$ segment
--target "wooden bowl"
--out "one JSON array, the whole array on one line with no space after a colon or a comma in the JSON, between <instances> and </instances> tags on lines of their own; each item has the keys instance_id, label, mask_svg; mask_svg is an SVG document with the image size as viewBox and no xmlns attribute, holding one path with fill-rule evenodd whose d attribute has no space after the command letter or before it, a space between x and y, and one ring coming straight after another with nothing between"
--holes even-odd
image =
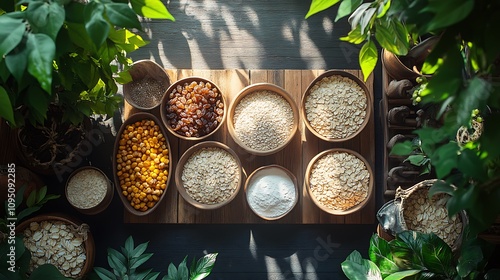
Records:
<instances>
[{"instance_id":1,"label":"wooden bowl","mask_svg":"<svg viewBox=\"0 0 500 280\"><path fill-rule=\"evenodd\" d=\"M114 146L113 159L113 169L115 185L116 189L121 200L125 208L129 213L139 216L143 216L148 214L155 210L163 199L167 190L171 178L172 170L172 154L166 131L159 119L151 113L144 112L140 112L132 115L122 124L115 140ZM159 199L154 205L154 206L145 211L140 211L135 209L130 203L124 195L121 188L119 179L117 173L117 161L116 156L118 152L120 144L119 145L120 138L122 134L128 125L133 123L137 121L141 121L145 119L153 120L159 127L164 137L168 151L168 157L169 161L168 166L168 174L166 183L166 187L161 195Z\"/></svg>"},{"instance_id":2,"label":"wooden bowl","mask_svg":"<svg viewBox=\"0 0 500 280\"><path fill-rule=\"evenodd\" d=\"M133 107L141 111L149 111L159 107L163 96L170 85L170 79L165 69L152 60L140 60L133 63L129 71L133 81L123 85L123 95L127 102ZM142 100L143 104L139 104L138 100ZM156 91L160 91L152 93L146 91Z\"/></svg>"},{"instance_id":3,"label":"wooden bowl","mask_svg":"<svg viewBox=\"0 0 500 280\"><path fill-rule=\"evenodd\" d=\"M288 145L293 138L298 128L299 116L298 108L289 93L279 86L269 83L257 83L248 86L241 90L230 105L228 113L228 131L235 142L248 153L259 156L264 156L276 153ZM268 91L273 92L284 98L290 106L293 112L293 126L291 131L286 140L280 145L274 148L267 150L259 150L248 146L237 134L235 130L234 116L236 108L242 99L251 95L258 91Z\"/></svg>"},{"instance_id":4,"label":"wooden bowl","mask_svg":"<svg viewBox=\"0 0 500 280\"><path fill-rule=\"evenodd\" d=\"M186 150L179 160L175 172L175 180L177 189L183 198L190 204L200 209L207 210L211 210L216 209L228 204L235 198L239 191L242 184L243 174L240 160L236 153L229 147L222 143L214 141L207 141L198 143ZM234 191L229 198L222 202L214 204L208 204L202 203L196 200L186 191L182 177L183 170L186 163L191 156L204 148L218 148L223 150L229 153L235 160L237 164L238 168L238 175L237 173L238 182Z\"/></svg>"},{"instance_id":5,"label":"wooden bowl","mask_svg":"<svg viewBox=\"0 0 500 280\"><path fill-rule=\"evenodd\" d=\"M347 141L357 136L366 126L370 118L372 110L372 100L370 92L364 82L354 75L348 72L339 70L330 70L323 73L316 78L310 83L302 97L301 104L301 115L305 125L310 132L317 137L325 141L332 142L342 142ZM306 102L309 95L314 86L318 83L324 78L333 76L339 76L347 78L351 80L357 84L361 88L365 94L366 98L366 104L365 115L364 119L362 123L356 131L345 137L339 138L332 138L324 135L320 133L311 125L310 121L307 117L306 108Z\"/></svg>"},{"instance_id":6,"label":"wooden bowl","mask_svg":"<svg viewBox=\"0 0 500 280\"><path fill-rule=\"evenodd\" d=\"M80 212L84 214L90 215L94 215L99 213L103 211L108 207L111 202L114 195L114 188L112 183L104 173L103 171L95 167L89 166L84 166L74 171L69 177L66 183L65 190L65 194L68 201L70 205ZM104 187L106 188L104 196L100 202L93 206L86 208L82 207L70 199L68 193L68 188L71 181L77 177L74 177L82 172L89 172L89 171L102 178L106 182Z\"/></svg>"},{"instance_id":7,"label":"wooden bowl","mask_svg":"<svg viewBox=\"0 0 500 280\"><path fill-rule=\"evenodd\" d=\"M227 113L227 104L225 96L217 85L211 81L207 79L200 77L192 76L194 77L187 77L179 80L172 84L168 89L162 100L160 109L161 119L164 125L170 133L179 138L183 140L190 140L195 141L204 139L212 135L221 128L224 124ZM166 106L170 100L169 94L179 85L183 86L185 83L189 84L193 82L197 82L210 83L212 87L217 89L218 93L218 97L224 105L224 111L222 119L217 125L216 128L211 130L210 133L198 137L190 136L186 136L181 134L174 130L169 123L170 119L166 110Z\"/></svg>"},{"instance_id":8,"label":"wooden bowl","mask_svg":"<svg viewBox=\"0 0 500 280\"><path fill-rule=\"evenodd\" d=\"M265 220L276 220L280 219L288 214L294 208L298 201L299 197L299 190L297 180L293 173L292 173L287 169L279 165L269 165L267 166L263 166L257 169L250 174L247 179L244 187L245 195L246 200L250 208L256 215ZM280 214L275 216L267 215L260 213L258 209L254 208L251 203L249 198L250 194L250 190L254 187L256 187L252 185L266 176L277 176L284 177L290 180L293 184L294 189L295 193L292 204L288 208L287 210ZM278 185L274 185L270 186L273 187L275 191L279 192ZM282 201L280 198L280 202Z\"/></svg>"},{"instance_id":9,"label":"wooden bowl","mask_svg":"<svg viewBox=\"0 0 500 280\"><path fill-rule=\"evenodd\" d=\"M55 213L51 214L46 214L35 216L24 221L19 224L16 228L16 232L20 234L24 234L25 229L29 228L32 222L42 223L44 221L53 221L62 222L69 225L76 227L80 227L84 224L76 219L62 214ZM93 270L93 267L95 255L95 246L93 237L89 229L87 232L87 239L83 243L86 254L86 258L85 263L82 268L80 273L73 277L77 279L81 279Z\"/></svg>"},{"instance_id":10,"label":"wooden bowl","mask_svg":"<svg viewBox=\"0 0 500 280\"><path fill-rule=\"evenodd\" d=\"M358 211L362 209L368 202L371 198L373 193L374 176L371 168L366 159L356 152L348 149L340 148L334 148L332 149L326 150L318 154L312 159L310 161L307 167L304 180L304 186L307 190L309 196L316 206L325 212L334 215L347 215ZM352 155L363 162L369 174L368 188L366 198L361 201L357 204L349 208L344 210L338 209L333 209L322 204L316 196L311 189L311 173L315 167L314 166L320 159L329 154L334 154L337 153L344 153ZM328 173L326 176L325 174L326 179L332 179L327 177ZM341 165L344 167L345 163Z\"/></svg>"}]
</instances>

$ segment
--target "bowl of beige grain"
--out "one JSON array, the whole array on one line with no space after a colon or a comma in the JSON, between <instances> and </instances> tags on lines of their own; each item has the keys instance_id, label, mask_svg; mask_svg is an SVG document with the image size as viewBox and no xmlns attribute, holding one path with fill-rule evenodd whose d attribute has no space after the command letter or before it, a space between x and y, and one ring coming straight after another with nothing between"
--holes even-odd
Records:
<instances>
[{"instance_id":1,"label":"bowl of beige grain","mask_svg":"<svg viewBox=\"0 0 500 280\"><path fill-rule=\"evenodd\" d=\"M97 214L103 211L108 207L112 200L114 192L112 183L104 173L103 171L95 167L89 166L84 166L74 171L68 179L65 188L65 194L68 201L72 207L84 214L92 215Z\"/></svg>"},{"instance_id":2,"label":"bowl of beige grain","mask_svg":"<svg viewBox=\"0 0 500 280\"><path fill-rule=\"evenodd\" d=\"M369 91L365 84L356 76L348 72L337 70L329 70L320 75L310 83L302 98L301 105L301 115L306 127L312 134L321 139L330 142L340 142L350 140L359 134L365 127L370 119L372 102Z\"/></svg>"},{"instance_id":3,"label":"bowl of beige grain","mask_svg":"<svg viewBox=\"0 0 500 280\"><path fill-rule=\"evenodd\" d=\"M353 213L360 210L367 204L371 197L373 192L373 173L371 168L367 161L358 153L351 150L340 148L333 148L322 152L316 155L309 163L306 170L304 184L310 198L320 209L330 214L337 215L345 215Z\"/></svg>"},{"instance_id":4,"label":"bowl of beige grain","mask_svg":"<svg viewBox=\"0 0 500 280\"><path fill-rule=\"evenodd\" d=\"M295 103L289 93L282 88L276 85L268 83L257 83L246 87L240 91L231 104L228 111L228 131L235 142L248 153L259 156L264 156L276 153L284 148L293 138L298 128L299 112Z\"/></svg>"}]
</instances>

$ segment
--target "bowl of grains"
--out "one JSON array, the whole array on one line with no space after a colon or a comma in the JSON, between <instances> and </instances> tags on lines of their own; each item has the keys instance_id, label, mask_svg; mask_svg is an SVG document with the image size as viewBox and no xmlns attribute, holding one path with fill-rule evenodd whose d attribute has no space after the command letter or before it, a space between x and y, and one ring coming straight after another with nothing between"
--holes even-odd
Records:
<instances>
[{"instance_id":1,"label":"bowl of grains","mask_svg":"<svg viewBox=\"0 0 500 280\"><path fill-rule=\"evenodd\" d=\"M449 245L455 251L460 247L463 231L469 220L464 211L460 212L449 218L446 204L451 195L444 193L437 193L429 197L429 189L437 180L433 179L431 180L425 180L418 183L407 189L398 188L396 191L395 201L399 201L399 219L402 230L411 230L426 233L434 233Z\"/></svg>"},{"instance_id":2,"label":"bowl of grains","mask_svg":"<svg viewBox=\"0 0 500 280\"><path fill-rule=\"evenodd\" d=\"M105 174L100 169L90 166L85 166L76 170L71 174L66 183L65 194L68 201L75 209L84 214L94 215L101 212L107 208L111 202L114 194L114 188L111 182Z\"/></svg>"},{"instance_id":3,"label":"bowl of grains","mask_svg":"<svg viewBox=\"0 0 500 280\"><path fill-rule=\"evenodd\" d=\"M170 86L162 100L160 114L161 112L161 118L166 128L174 135L184 140L201 140L213 134L222 126L225 119L226 111L226 105L225 98L218 87L212 82L204 78L198 77L188 77L177 81Z\"/></svg>"},{"instance_id":4,"label":"bowl of grains","mask_svg":"<svg viewBox=\"0 0 500 280\"><path fill-rule=\"evenodd\" d=\"M302 117L307 128L311 132L317 137L323 140L331 142L339 142L348 140L353 138L361 132L368 123L371 113L371 99L369 91L365 84L357 77L345 71L333 70L325 72L312 81L306 90L302 98L301 111Z\"/></svg>"},{"instance_id":5,"label":"bowl of grains","mask_svg":"<svg viewBox=\"0 0 500 280\"><path fill-rule=\"evenodd\" d=\"M299 192L296 177L290 171L283 167L278 165L261 166L250 174L246 181L244 189L247 202L250 208L256 215L265 220L276 220L282 218L294 208L299 198Z\"/></svg>"},{"instance_id":6,"label":"bowl of grains","mask_svg":"<svg viewBox=\"0 0 500 280\"><path fill-rule=\"evenodd\" d=\"M16 231L23 236L23 242L26 249L31 255L27 273L30 274L41 265L49 263L53 265L66 277L73 279L84 279L84 276L91 272L93 267L95 252L95 246L93 238L88 225L68 216L53 213L35 216L22 222L16 227Z\"/></svg>"},{"instance_id":7,"label":"bowl of grains","mask_svg":"<svg viewBox=\"0 0 500 280\"><path fill-rule=\"evenodd\" d=\"M217 209L231 202L236 196L239 191L242 181L242 172L241 163L236 153L229 147L219 142L213 141L205 141L197 144L186 150L179 160L175 172L175 180L178 191L185 200L192 205L200 209Z\"/></svg>"},{"instance_id":8,"label":"bowl of grains","mask_svg":"<svg viewBox=\"0 0 500 280\"><path fill-rule=\"evenodd\" d=\"M284 148L293 138L298 128L299 111L292 97L282 88L276 85L268 83L256 83L248 86L241 90L232 102L228 111L228 130L231 136L238 145L250 154L261 156L269 155L277 152Z\"/></svg>"},{"instance_id":9,"label":"bowl of grains","mask_svg":"<svg viewBox=\"0 0 500 280\"><path fill-rule=\"evenodd\" d=\"M363 208L372 196L373 190L373 173L369 164L359 153L351 150L340 148L333 148L322 152L315 156L309 163L306 170L304 183L310 198L319 208L328 213L336 215L345 215L353 213Z\"/></svg>"},{"instance_id":10,"label":"bowl of grains","mask_svg":"<svg viewBox=\"0 0 500 280\"><path fill-rule=\"evenodd\" d=\"M164 68L153 61L149 60L140 60L135 62L134 62L129 70L132 79L130 82L123 85L123 94L126 101L133 107L141 111L149 111L159 107L163 96L170 85L170 79Z\"/></svg>"},{"instance_id":11,"label":"bowl of grains","mask_svg":"<svg viewBox=\"0 0 500 280\"><path fill-rule=\"evenodd\" d=\"M115 185L120 198L126 208L130 213L140 216L146 215L153 211L159 204L164 197L170 180L172 167L171 160L171 152L166 130L161 124L157 117L149 113L141 112L132 115L122 124L116 138L114 147L113 166Z\"/></svg>"}]
</instances>

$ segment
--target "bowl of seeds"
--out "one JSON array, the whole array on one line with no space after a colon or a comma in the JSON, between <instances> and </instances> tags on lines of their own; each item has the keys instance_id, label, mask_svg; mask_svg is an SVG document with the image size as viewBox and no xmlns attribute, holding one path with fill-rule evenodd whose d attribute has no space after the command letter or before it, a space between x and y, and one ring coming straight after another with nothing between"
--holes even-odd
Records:
<instances>
[{"instance_id":1,"label":"bowl of seeds","mask_svg":"<svg viewBox=\"0 0 500 280\"><path fill-rule=\"evenodd\" d=\"M28 219L22 222L16 227L16 231L23 236L23 242L26 249L31 255L27 273L30 274L41 265L49 263L53 265L66 277L73 279L83 279L85 275L91 272L93 268L95 249L94 241L88 225L73 218L63 215L54 213L39 215Z\"/></svg>"},{"instance_id":2,"label":"bowl of seeds","mask_svg":"<svg viewBox=\"0 0 500 280\"><path fill-rule=\"evenodd\" d=\"M344 71L334 70L330 70L325 72L312 81L306 90L302 98L301 105L301 110L302 118L308 130L317 137L323 140L331 142L339 142L349 140L353 138L361 132L368 123L371 113L371 96L367 87L359 78L352 74Z\"/></svg>"},{"instance_id":3,"label":"bowl of seeds","mask_svg":"<svg viewBox=\"0 0 500 280\"><path fill-rule=\"evenodd\" d=\"M132 115L122 124L116 138L114 146L113 167L115 187L124 206L129 212L140 217L154 211L164 197L171 177L172 166L171 161L171 151L166 130L161 124L158 118L152 114L144 112L140 112Z\"/></svg>"},{"instance_id":4,"label":"bowl of seeds","mask_svg":"<svg viewBox=\"0 0 500 280\"><path fill-rule=\"evenodd\" d=\"M170 86L162 100L160 112L162 121L166 128L175 136L184 140L201 140L213 134L222 126L225 119L226 111L226 106L225 97L217 86L212 81L199 77L189 77L178 80Z\"/></svg>"},{"instance_id":5,"label":"bowl of seeds","mask_svg":"<svg viewBox=\"0 0 500 280\"><path fill-rule=\"evenodd\" d=\"M141 111L150 111L159 107L163 96L170 85L170 79L166 71L159 65L155 62L150 60L141 60L134 62L129 71L132 81L123 85L123 94L126 101L133 107Z\"/></svg>"},{"instance_id":6,"label":"bowl of seeds","mask_svg":"<svg viewBox=\"0 0 500 280\"><path fill-rule=\"evenodd\" d=\"M263 156L273 154L283 149L292 140L296 133L298 127L299 113L298 109L290 94L280 87L276 85L268 83L256 83L248 86L241 90L232 102L228 111L228 130L231 136L236 143L247 152L254 155Z\"/></svg>"},{"instance_id":7,"label":"bowl of seeds","mask_svg":"<svg viewBox=\"0 0 500 280\"><path fill-rule=\"evenodd\" d=\"M231 202L237 195L241 187L243 174L240 161L236 153L229 147L222 143L214 141L207 141L196 144L185 151L179 160L175 172L175 180L177 189L183 198L192 205L200 209L210 210L219 208Z\"/></svg>"},{"instance_id":8,"label":"bowl of seeds","mask_svg":"<svg viewBox=\"0 0 500 280\"><path fill-rule=\"evenodd\" d=\"M373 173L371 168L367 161L358 153L351 150L340 148L333 148L320 153L310 160L306 170L304 184L310 198L321 210L334 215L345 215L353 213L363 208L371 198L373 191Z\"/></svg>"},{"instance_id":9,"label":"bowl of seeds","mask_svg":"<svg viewBox=\"0 0 500 280\"><path fill-rule=\"evenodd\" d=\"M68 201L75 209L84 214L95 215L105 210L111 202L114 194L114 189L113 185L106 175L98 168L90 166L85 166L74 171L70 176L67 181L65 189L65 194Z\"/></svg>"}]
</instances>

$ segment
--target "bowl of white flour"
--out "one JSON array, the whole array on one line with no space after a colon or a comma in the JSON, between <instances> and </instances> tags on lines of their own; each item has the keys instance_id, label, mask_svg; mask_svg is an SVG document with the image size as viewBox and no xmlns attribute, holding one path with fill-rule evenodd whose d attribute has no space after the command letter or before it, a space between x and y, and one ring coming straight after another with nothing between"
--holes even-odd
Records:
<instances>
[{"instance_id":1,"label":"bowl of white flour","mask_svg":"<svg viewBox=\"0 0 500 280\"><path fill-rule=\"evenodd\" d=\"M248 177L244 188L248 205L255 214L261 218L267 220L276 220L281 218L288 214L294 207L298 200L299 194L296 177L290 171L283 167L278 165L270 165L258 168Z\"/></svg>"}]
</instances>

